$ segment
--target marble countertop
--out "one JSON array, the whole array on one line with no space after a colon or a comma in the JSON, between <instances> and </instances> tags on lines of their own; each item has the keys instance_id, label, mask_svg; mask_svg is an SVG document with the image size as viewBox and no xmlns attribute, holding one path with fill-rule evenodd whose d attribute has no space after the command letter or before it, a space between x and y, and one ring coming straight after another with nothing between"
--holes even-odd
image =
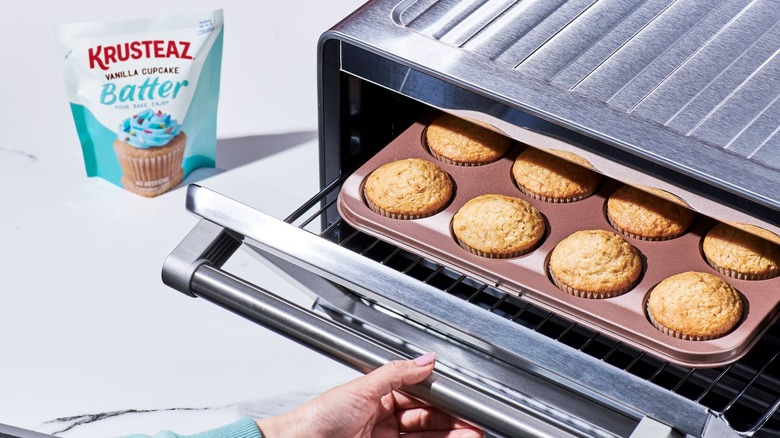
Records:
<instances>
[{"instance_id":1,"label":"marble countertop","mask_svg":"<svg viewBox=\"0 0 780 438\"><path fill-rule=\"evenodd\" d=\"M205 301L189 298L162 284L160 274L163 260L198 220L184 208L186 182L195 182L278 217L284 217L318 191L318 162L316 138L316 44L318 36L363 2L343 0L329 2L328 8L315 7L316 0L281 3L260 2L172 1L160 6L155 13L224 8L225 38L218 132L217 169L198 169L177 189L153 199L139 197L98 178L87 178L56 55L53 24L145 16L142 10L132 15L104 2L79 0L43 8L30 1L9 6L0 35L8 42L0 67L0 118L3 130L0 147L0 272L3 281L0 296L0 423L65 437L101 437L172 430L181 433L193 433L222 425L247 414L257 416L280 412L329 387L354 377L358 373ZM305 305L308 298L258 263L245 251L240 251L227 263L232 272L248 271L266 287Z\"/></svg>"}]
</instances>

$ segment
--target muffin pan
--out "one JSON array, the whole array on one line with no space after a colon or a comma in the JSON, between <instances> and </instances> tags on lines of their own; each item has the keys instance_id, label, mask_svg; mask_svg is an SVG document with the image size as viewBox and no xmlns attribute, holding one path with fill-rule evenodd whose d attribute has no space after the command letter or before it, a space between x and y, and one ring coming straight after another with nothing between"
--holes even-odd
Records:
<instances>
[{"instance_id":1,"label":"muffin pan","mask_svg":"<svg viewBox=\"0 0 780 438\"><path fill-rule=\"evenodd\" d=\"M523 298L567 318L662 359L685 366L712 367L731 363L742 357L778 317L777 305L780 300L780 277L755 281L739 280L721 275L706 263L700 249L701 239L716 222L700 214L692 229L680 237L663 241L646 241L622 236L643 255L644 272L633 289L616 297L601 299L576 297L560 290L551 282L547 270L548 256L557 243L577 230L602 229L613 231L605 216L605 202L610 193L620 186L619 182L605 178L595 194L585 199L569 203L550 203L534 199L522 193L514 183L510 170L515 158L525 146L516 142L503 159L484 165L468 167L443 163L432 156L424 144L423 135L428 119L414 124L352 174L343 184L337 205L342 218L357 229L479 279L503 291ZM697 271L713 273L733 285L743 295L745 310L741 322L729 333L717 339L702 341L681 340L662 333L651 324L646 313L646 300L651 288L665 278L684 271ZM540 245L528 254L509 259L490 259L469 253L459 246L451 231L451 219L460 207L475 196L488 193L504 194L524 199L536 207L546 218L548 229ZM457 186L452 201L444 210L430 217L411 220L392 219L378 215L367 207L363 197L363 182L373 169L391 161L416 156L434 162L451 175Z\"/></svg>"}]
</instances>

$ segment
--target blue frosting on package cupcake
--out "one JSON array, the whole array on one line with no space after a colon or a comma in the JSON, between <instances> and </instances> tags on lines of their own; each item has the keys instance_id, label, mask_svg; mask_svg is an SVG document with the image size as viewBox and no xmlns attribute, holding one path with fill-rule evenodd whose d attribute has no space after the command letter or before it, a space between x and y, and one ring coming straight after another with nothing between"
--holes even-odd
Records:
<instances>
[{"instance_id":1,"label":"blue frosting on package cupcake","mask_svg":"<svg viewBox=\"0 0 780 438\"><path fill-rule=\"evenodd\" d=\"M112 22L61 24L56 29L63 61L64 73L71 110L81 144L87 175L100 177L137 194L148 197L160 195L175 187L191 172L200 167L214 167L216 151L216 123L222 55L223 17L221 9L209 12L167 17L158 17Z\"/></svg>"},{"instance_id":2,"label":"blue frosting on package cupcake","mask_svg":"<svg viewBox=\"0 0 780 438\"><path fill-rule=\"evenodd\" d=\"M149 109L127 118L119 125L117 139L138 148L146 148L163 146L168 143L179 134L180 128L180 124L168 114L159 111L155 112Z\"/></svg>"}]
</instances>

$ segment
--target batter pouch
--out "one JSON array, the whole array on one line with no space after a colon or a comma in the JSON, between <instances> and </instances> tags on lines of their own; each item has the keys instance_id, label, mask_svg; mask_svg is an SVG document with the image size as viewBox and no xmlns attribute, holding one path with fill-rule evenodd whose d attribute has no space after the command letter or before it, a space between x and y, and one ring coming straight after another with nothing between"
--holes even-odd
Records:
<instances>
[{"instance_id":1,"label":"batter pouch","mask_svg":"<svg viewBox=\"0 0 780 438\"><path fill-rule=\"evenodd\" d=\"M194 169L214 166L216 150L216 123L222 55L223 27L222 9L203 13L108 22L60 24L56 29L69 102L82 148L87 175L100 177L141 196L154 197L173 189Z\"/></svg>"}]
</instances>

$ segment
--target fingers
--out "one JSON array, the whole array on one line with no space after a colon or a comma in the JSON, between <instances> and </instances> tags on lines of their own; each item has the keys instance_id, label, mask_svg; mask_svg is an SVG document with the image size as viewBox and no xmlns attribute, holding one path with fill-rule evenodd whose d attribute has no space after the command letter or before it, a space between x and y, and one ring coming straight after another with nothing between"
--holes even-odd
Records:
<instances>
[{"instance_id":1,"label":"fingers","mask_svg":"<svg viewBox=\"0 0 780 438\"><path fill-rule=\"evenodd\" d=\"M428 404L416 398L410 396L402 392L396 391L393 395L395 409L400 410L406 410L410 409L426 407L431 407Z\"/></svg>"},{"instance_id":2,"label":"fingers","mask_svg":"<svg viewBox=\"0 0 780 438\"><path fill-rule=\"evenodd\" d=\"M414 359L413 361L416 365L421 366L425 366L430 365L434 363L436 358L436 354L433 352L429 352Z\"/></svg>"},{"instance_id":3,"label":"fingers","mask_svg":"<svg viewBox=\"0 0 780 438\"><path fill-rule=\"evenodd\" d=\"M469 428L473 428L473 426L446 413L435 408L427 407L396 411L396 418L399 429L402 432L439 431Z\"/></svg>"},{"instance_id":4,"label":"fingers","mask_svg":"<svg viewBox=\"0 0 780 438\"><path fill-rule=\"evenodd\" d=\"M353 381L350 385L354 385L355 389L368 392L378 399L387 394L406 385L418 383L425 379L433 371L435 359L435 353L429 353L412 360L404 360L392 361L364 376Z\"/></svg>"},{"instance_id":5,"label":"fingers","mask_svg":"<svg viewBox=\"0 0 780 438\"><path fill-rule=\"evenodd\" d=\"M421 382L433 372L435 360L435 353L429 353L412 360L404 360L392 361L366 375L347 384L350 390L374 400L381 400L388 416L382 416L383 420L390 421L393 428L397 428L397 432L406 433L408 438L471 438L484 437L483 433L471 425L396 390L404 386Z\"/></svg>"}]
</instances>

